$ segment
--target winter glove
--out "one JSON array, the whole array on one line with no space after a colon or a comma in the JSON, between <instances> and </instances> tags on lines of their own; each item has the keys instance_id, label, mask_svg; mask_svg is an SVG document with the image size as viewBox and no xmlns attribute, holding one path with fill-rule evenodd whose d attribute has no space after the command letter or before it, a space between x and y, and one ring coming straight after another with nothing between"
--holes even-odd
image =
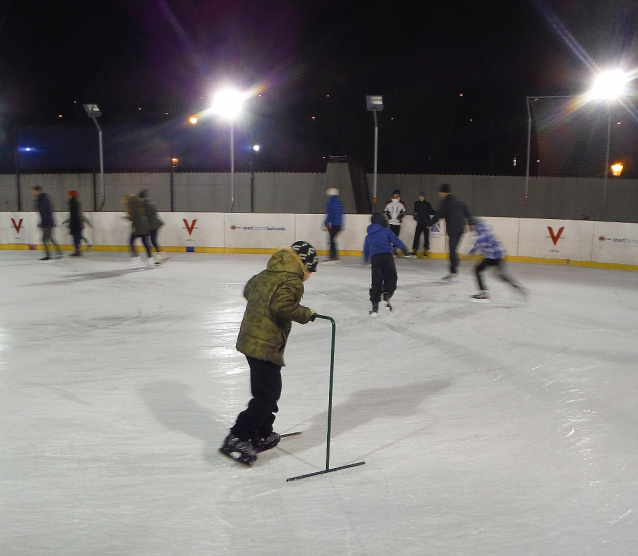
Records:
<instances>
[{"instance_id":1,"label":"winter glove","mask_svg":"<svg viewBox=\"0 0 638 556\"><path fill-rule=\"evenodd\" d=\"M308 307L308 308L311 312L310 322L314 322L316 318L317 314L317 311L312 308Z\"/></svg>"}]
</instances>

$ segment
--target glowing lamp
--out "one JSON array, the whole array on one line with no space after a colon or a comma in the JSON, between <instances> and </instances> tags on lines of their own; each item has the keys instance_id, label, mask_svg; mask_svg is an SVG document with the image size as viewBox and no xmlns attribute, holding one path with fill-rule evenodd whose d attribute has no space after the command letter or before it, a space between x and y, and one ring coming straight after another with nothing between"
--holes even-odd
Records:
<instances>
[{"instance_id":1,"label":"glowing lamp","mask_svg":"<svg viewBox=\"0 0 638 556\"><path fill-rule=\"evenodd\" d=\"M246 99L246 94L240 92L233 89L225 89L216 93L213 99L212 112L225 119L233 121L238 117L241 112L243 104Z\"/></svg>"},{"instance_id":2,"label":"glowing lamp","mask_svg":"<svg viewBox=\"0 0 638 556\"><path fill-rule=\"evenodd\" d=\"M613 100L618 98L624 94L629 79L626 73L620 69L617 69L599 74L596 78L593 86L589 93L590 98L594 99L609 100Z\"/></svg>"},{"instance_id":3,"label":"glowing lamp","mask_svg":"<svg viewBox=\"0 0 638 556\"><path fill-rule=\"evenodd\" d=\"M611 165L611 169L612 175L617 177L621 175L623 168L624 167L622 163L613 163L615 164Z\"/></svg>"}]
</instances>

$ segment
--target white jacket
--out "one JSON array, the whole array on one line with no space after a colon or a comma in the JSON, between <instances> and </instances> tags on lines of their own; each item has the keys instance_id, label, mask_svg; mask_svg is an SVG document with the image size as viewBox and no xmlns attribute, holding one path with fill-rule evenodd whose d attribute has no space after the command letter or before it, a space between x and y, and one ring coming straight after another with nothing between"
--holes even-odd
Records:
<instances>
[{"instance_id":1,"label":"white jacket","mask_svg":"<svg viewBox=\"0 0 638 556\"><path fill-rule=\"evenodd\" d=\"M406 211L406 207L404 203L399 199L394 198L389 202L388 202L384 210L384 214L385 213L389 220L389 224L394 225L400 225L402 220L405 215Z\"/></svg>"}]
</instances>

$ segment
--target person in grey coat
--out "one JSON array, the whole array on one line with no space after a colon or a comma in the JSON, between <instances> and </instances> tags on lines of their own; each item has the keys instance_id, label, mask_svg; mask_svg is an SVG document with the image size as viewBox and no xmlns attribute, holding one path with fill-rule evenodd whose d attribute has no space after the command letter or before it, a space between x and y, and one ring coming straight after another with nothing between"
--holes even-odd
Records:
<instances>
[{"instance_id":1,"label":"person in grey coat","mask_svg":"<svg viewBox=\"0 0 638 556\"><path fill-rule=\"evenodd\" d=\"M41 186L36 186L32 188L32 193L36 199L35 202L36 209L40 215L40 222L38 226L42 231L42 240L46 255L40 260L47 261L51 259L48 247L49 241L56 247L57 255L56 259L62 258L62 252L60 247L53 237L53 229L56 225L53 213L53 207L51 199L47 194L43 192Z\"/></svg>"},{"instance_id":2,"label":"person in grey coat","mask_svg":"<svg viewBox=\"0 0 638 556\"><path fill-rule=\"evenodd\" d=\"M147 266L150 268L154 266L154 261L152 257L149 242L150 228L143 201L134 195L128 194L121 197L125 207L127 215L125 218L131 221L131 234L130 238L131 260L131 266L136 267L140 264L138 255L135 249L135 240L140 237L148 256Z\"/></svg>"},{"instance_id":3,"label":"person in grey coat","mask_svg":"<svg viewBox=\"0 0 638 556\"><path fill-rule=\"evenodd\" d=\"M148 197L148 190L146 188L140 192L139 197L143 202L146 216L148 220L150 232L149 233L150 241L156 252L154 256L155 264L159 264L168 259L161 251L157 238L159 230L164 224L164 222L158 213L156 208Z\"/></svg>"},{"instance_id":4,"label":"person in grey coat","mask_svg":"<svg viewBox=\"0 0 638 556\"><path fill-rule=\"evenodd\" d=\"M440 195L442 202L429 225L433 225L440 220L444 219L446 223L446 232L449 237L450 265L450 273L443 278L443 281L451 283L457 282L459 260L457 250L462 236L465 231L466 222L470 227L474 224L473 218L466 204L456 196L451 193L451 188L449 184L441 184L439 196Z\"/></svg>"}]
</instances>

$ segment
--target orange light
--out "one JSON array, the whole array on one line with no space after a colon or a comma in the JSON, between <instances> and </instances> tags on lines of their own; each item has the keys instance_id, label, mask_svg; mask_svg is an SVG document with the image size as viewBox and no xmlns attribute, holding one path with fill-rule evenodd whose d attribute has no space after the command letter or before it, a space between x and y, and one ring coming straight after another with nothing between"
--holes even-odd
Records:
<instances>
[{"instance_id":1,"label":"orange light","mask_svg":"<svg viewBox=\"0 0 638 556\"><path fill-rule=\"evenodd\" d=\"M174 168L177 168L178 164L178 158L172 158L171 160L173 169Z\"/></svg>"},{"instance_id":2,"label":"orange light","mask_svg":"<svg viewBox=\"0 0 638 556\"><path fill-rule=\"evenodd\" d=\"M193 125L197 124L198 122L198 118L196 117L191 117L190 119L189 117L189 122Z\"/></svg>"},{"instance_id":3,"label":"orange light","mask_svg":"<svg viewBox=\"0 0 638 556\"><path fill-rule=\"evenodd\" d=\"M611 165L611 169L613 176L620 176L624 167L622 163L618 162Z\"/></svg>"}]
</instances>

